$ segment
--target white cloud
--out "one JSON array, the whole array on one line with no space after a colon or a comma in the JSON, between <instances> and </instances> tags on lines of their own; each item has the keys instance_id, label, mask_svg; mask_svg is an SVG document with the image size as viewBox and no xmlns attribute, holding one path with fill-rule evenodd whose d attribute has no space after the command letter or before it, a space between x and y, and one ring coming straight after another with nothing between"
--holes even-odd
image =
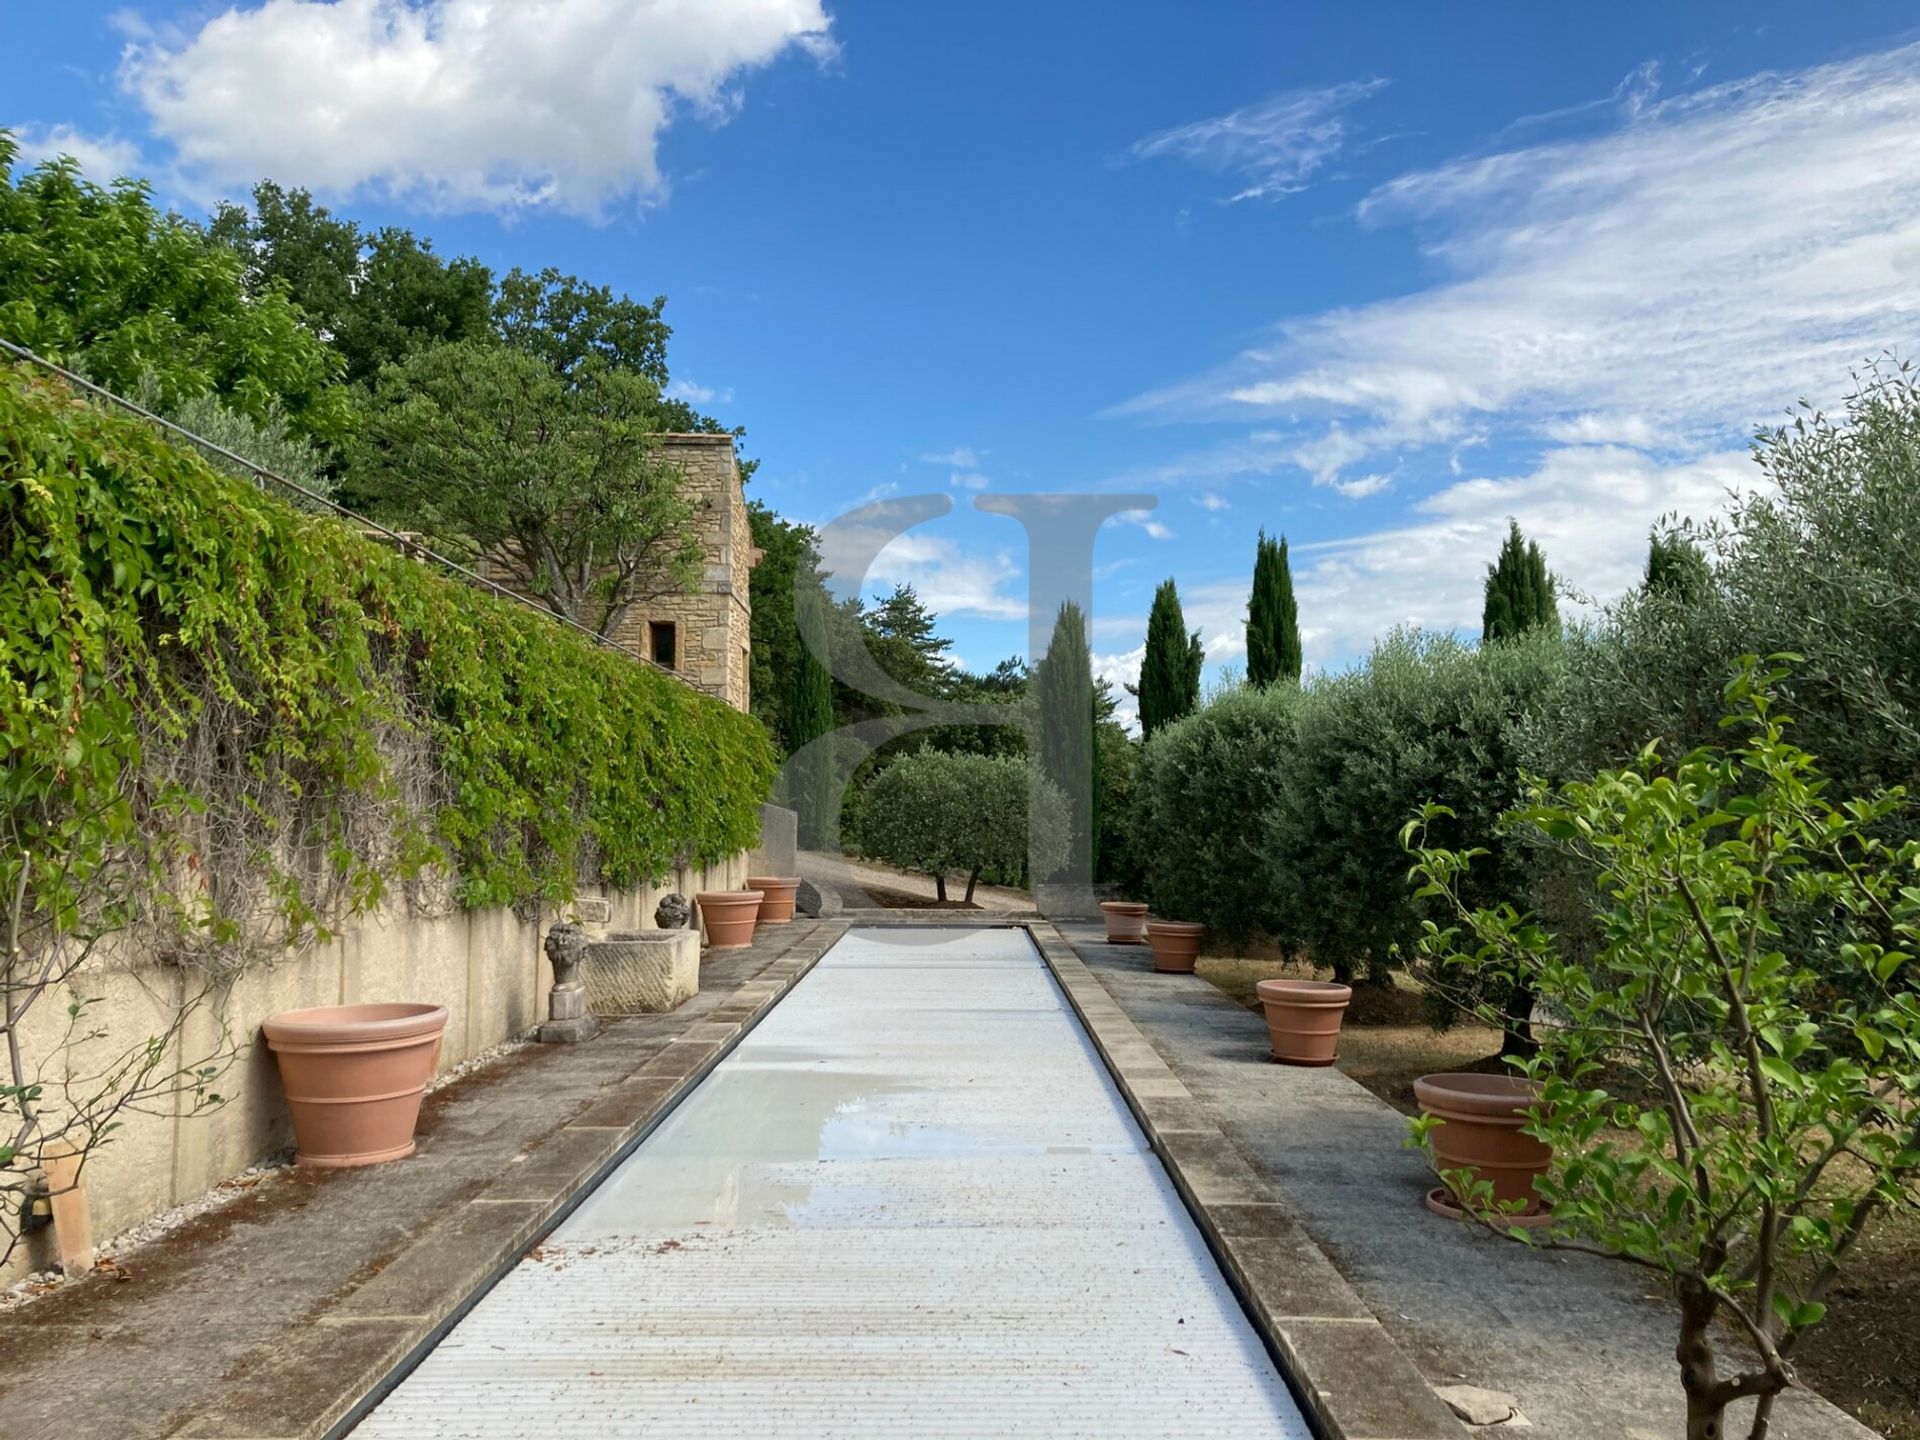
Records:
<instances>
[{"instance_id":1,"label":"white cloud","mask_svg":"<svg viewBox=\"0 0 1920 1440\"><path fill-rule=\"evenodd\" d=\"M1604 446L1550 450L1532 472L1516 478L1474 478L1452 484L1420 502L1409 525L1335 541L1293 546L1291 552L1306 650L1320 661L1359 653L1398 624L1478 632L1485 570L1496 554L1511 516L1540 544L1555 575L1580 594L1605 602L1632 587L1643 575L1649 531L1662 516L1675 513L1704 518L1724 508L1730 490L1745 490L1762 483L1761 473L1745 452L1722 451L1666 466L1631 448ZM1575 599L1562 599L1563 616L1579 610Z\"/></svg>"},{"instance_id":2,"label":"white cloud","mask_svg":"<svg viewBox=\"0 0 1920 1440\"><path fill-rule=\"evenodd\" d=\"M881 515L869 525L840 520L820 529L821 558L834 593L845 596L857 588L864 597L888 591L898 584L910 584L929 608L942 617L964 616L996 620L1026 620L1028 613L1023 570L1007 549L974 550L920 527L896 535L890 516ZM858 571L864 556L875 555L863 576Z\"/></svg>"},{"instance_id":3,"label":"white cloud","mask_svg":"<svg viewBox=\"0 0 1920 1440\"><path fill-rule=\"evenodd\" d=\"M66 124L57 124L49 127L21 126L14 131L23 168L66 155L75 159L88 179L103 185L123 176L137 175L142 169L138 145L113 135L89 135Z\"/></svg>"},{"instance_id":4,"label":"white cloud","mask_svg":"<svg viewBox=\"0 0 1920 1440\"><path fill-rule=\"evenodd\" d=\"M919 458L923 463L969 470L979 467L980 462L979 454L971 447L962 445L945 452L923 453Z\"/></svg>"},{"instance_id":5,"label":"white cloud","mask_svg":"<svg viewBox=\"0 0 1920 1440\"><path fill-rule=\"evenodd\" d=\"M991 482L988 476L975 472L955 472L949 475L949 485L954 488L973 490L987 489Z\"/></svg>"},{"instance_id":6,"label":"white cloud","mask_svg":"<svg viewBox=\"0 0 1920 1440\"><path fill-rule=\"evenodd\" d=\"M1194 503L1207 511L1216 513L1231 508L1229 502L1221 496L1211 491L1207 491L1194 498Z\"/></svg>"},{"instance_id":7,"label":"white cloud","mask_svg":"<svg viewBox=\"0 0 1920 1440\"><path fill-rule=\"evenodd\" d=\"M666 394L686 401L694 405L727 404L734 400L734 392L731 387L716 388L703 385L684 377L672 380L667 387Z\"/></svg>"},{"instance_id":8,"label":"white cloud","mask_svg":"<svg viewBox=\"0 0 1920 1440\"><path fill-rule=\"evenodd\" d=\"M1135 159L1174 158L1237 180L1243 187L1228 198L1232 201L1280 197L1303 189L1308 178L1350 143L1350 124L1342 112L1388 83L1377 79L1340 84L1322 89L1290 91L1216 117L1161 131L1135 142L1128 153Z\"/></svg>"},{"instance_id":9,"label":"white cloud","mask_svg":"<svg viewBox=\"0 0 1920 1440\"><path fill-rule=\"evenodd\" d=\"M1413 222L1443 278L1409 295L1284 322L1274 338L1213 373L1137 400L1131 408L1180 414L1271 415L1290 424L1346 419L1345 442L1447 441L1491 423L1534 436L1661 445L1680 452L1715 448L1807 393L1820 400L1841 390L1851 365L1894 344L1910 348L1920 304L1920 45L1790 74L1767 74L1658 102L1644 79L1615 98L1619 121L1599 136L1504 151L1402 176L1378 188L1360 208L1368 223Z\"/></svg>"},{"instance_id":10,"label":"white cloud","mask_svg":"<svg viewBox=\"0 0 1920 1440\"><path fill-rule=\"evenodd\" d=\"M1092 653L1091 670L1095 679L1106 679L1112 687L1116 706L1115 718L1129 732L1138 733L1137 699L1126 692L1125 686L1137 685L1145 651L1144 641L1131 651L1113 654Z\"/></svg>"},{"instance_id":11,"label":"white cloud","mask_svg":"<svg viewBox=\"0 0 1920 1440\"><path fill-rule=\"evenodd\" d=\"M486 0L268 0L259 6L227 9L181 42L136 32L127 47L121 80L146 108L154 132L174 146L181 176L207 186L246 184L265 176L338 194L366 187L447 210L550 208L597 218L609 203L658 199L667 187L658 160L659 137L683 109L720 121L739 105L738 79L796 48L824 60L834 49L821 0L553 0L540 4L499 4Z\"/></svg>"},{"instance_id":12,"label":"white cloud","mask_svg":"<svg viewBox=\"0 0 1920 1440\"><path fill-rule=\"evenodd\" d=\"M1393 479L1384 473L1371 473L1366 475L1352 478L1335 478L1330 483L1339 493L1350 498L1364 498L1378 493L1390 487Z\"/></svg>"},{"instance_id":13,"label":"white cloud","mask_svg":"<svg viewBox=\"0 0 1920 1440\"><path fill-rule=\"evenodd\" d=\"M1163 541L1175 538L1174 532L1162 522L1154 518L1150 510L1128 510L1118 512L1112 517L1116 520L1137 526L1153 539Z\"/></svg>"}]
</instances>

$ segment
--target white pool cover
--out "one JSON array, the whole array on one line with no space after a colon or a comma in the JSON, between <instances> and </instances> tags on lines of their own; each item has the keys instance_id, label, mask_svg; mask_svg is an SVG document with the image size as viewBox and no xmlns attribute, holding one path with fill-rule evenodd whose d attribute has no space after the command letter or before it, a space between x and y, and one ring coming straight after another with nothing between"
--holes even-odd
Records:
<instances>
[{"instance_id":1,"label":"white pool cover","mask_svg":"<svg viewBox=\"0 0 1920 1440\"><path fill-rule=\"evenodd\" d=\"M548 1241L504 1279L360 1426L355 1437L440 1437L1194 1436L1308 1436L1297 1408L1024 931L876 929L853 930Z\"/></svg>"}]
</instances>

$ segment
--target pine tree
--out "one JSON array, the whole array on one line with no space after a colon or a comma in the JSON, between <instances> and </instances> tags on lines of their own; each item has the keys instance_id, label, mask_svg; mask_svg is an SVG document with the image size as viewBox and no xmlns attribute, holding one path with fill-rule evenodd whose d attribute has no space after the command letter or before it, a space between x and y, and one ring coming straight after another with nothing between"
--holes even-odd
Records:
<instances>
[{"instance_id":1,"label":"pine tree","mask_svg":"<svg viewBox=\"0 0 1920 1440\"><path fill-rule=\"evenodd\" d=\"M1249 601L1247 631L1248 681L1256 686L1265 686L1278 679L1298 680L1303 666L1297 612L1285 537L1273 541L1261 531L1257 545L1252 590Z\"/></svg>"},{"instance_id":2,"label":"pine tree","mask_svg":"<svg viewBox=\"0 0 1920 1440\"><path fill-rule=\"evenodd\" d=\"M1088 633L1084 614L1075 603L1062 604L1045 654L1035 670L1031 689L1038 709L1038 746L1035 758L1041 773L1062 791L1069 803L1070 837L1067 873L1070 878L1089 879L1095 846L1092 789L1095 777L1093 731L1094 701Z\"/></svg>"},{"instance_id":3,"label":"pine tree","mask_svg":"<svg viewBox=\"0 0 1920 1440\"><path fill-rule=\"evenodd\" d=\"M1652 535L1645 574L1645 588L1650 593L1667 595L1683 603L1691 603L1703 597L1711 587L1711 573L1703 553L1691 540L1677 532Z\"/></svg>"},{"instance_id":4,"label":"pine tree","mask_svg":"<svg viewBox=\"0 0 1920 1440\"><path fill-rule=\"evenodd\" d=\"M803 641L795 664L785 720L790 747L796 755L810 742L834 729L833 688L829 670ZM833 797L834 758L823 745L819 751L790 761L787 770L786 800L797 811L800 842L804 848L818 848L826 842L825 828Z\"/></svg>"},{"instance_id":5,"label":"pine tree","mask_svg":"<svg viewBox=\"0 0 1920 1440\"><path fill-rule=\"evenodd\" d=\"M1510 529L1496 563L1487 569L1483 618L1483 642L1508 638L1536 628L1559 628L1553 583L1538 544L1525 539L1516 522L1510 520Z\"/></svg>"},{"instance_id":6,"label":"pine tree","mask_svg":"<svg viewBox=\"0 0 1920 1440\"><path fill-rule=\"evenodd\" d=\"M1175 582L1171 578L1158 586L1150 612L1140 681L1137 691L1142 735L1150 737L1156 730L1192 712L1198 704L1200 672L1205 655L1197 632L1187 632Z\"/></svg>"}]
</instances>

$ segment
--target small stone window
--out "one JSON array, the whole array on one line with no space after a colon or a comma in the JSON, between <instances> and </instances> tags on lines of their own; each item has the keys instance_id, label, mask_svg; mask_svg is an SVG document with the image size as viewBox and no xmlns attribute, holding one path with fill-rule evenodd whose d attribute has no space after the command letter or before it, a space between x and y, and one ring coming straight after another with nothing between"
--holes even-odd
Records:
<instances>
[{"instance_id":1,"label":"small stone window","mask_svg":"<svg viewBox=\"0 0 1920 1440\"><path fill-rule=\"evenodd\" d=\"M650 657L659 665L670 669L676 667L676 628L674 622L649 622Z\"/></svg>"}]
</instances>

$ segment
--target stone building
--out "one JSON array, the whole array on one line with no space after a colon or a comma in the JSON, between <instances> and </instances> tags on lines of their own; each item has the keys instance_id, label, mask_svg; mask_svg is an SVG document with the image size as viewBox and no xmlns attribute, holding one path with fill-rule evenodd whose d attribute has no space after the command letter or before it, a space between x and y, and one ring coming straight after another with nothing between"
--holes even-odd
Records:
<instances>
[{"instance_id":1,"label":"stone building","mask_svg":"<svg viewBox=\"0 0 1920 1440\"><path fill-rule=\"evenodd\" d=\"M612 636L616 641L687 677L693 683L744 712L750 703L750 575L762 554L753 544L733 437L724 434L678 433L658 437L663 456L680 464L687 478L687 492L702 526L702 570L694 591L635 603Z\"/></svg>"},{"instance_id":2,"label":"stone building","mask_svg":"<svg viewBox=\"0 0 1920 1440\"><path fill-rule=\"evenodd\" d=\"M701 534L702 563L693 591L635 602L610 636L618 643L684 676L689 682L744 712L750 703L750 575L762 553L754 545L732 436L724 434L672 433L655 437L661 456L682 468ZM491 579L517 589L498 563L480 567Z\"/></svg>"}]
</instances>

